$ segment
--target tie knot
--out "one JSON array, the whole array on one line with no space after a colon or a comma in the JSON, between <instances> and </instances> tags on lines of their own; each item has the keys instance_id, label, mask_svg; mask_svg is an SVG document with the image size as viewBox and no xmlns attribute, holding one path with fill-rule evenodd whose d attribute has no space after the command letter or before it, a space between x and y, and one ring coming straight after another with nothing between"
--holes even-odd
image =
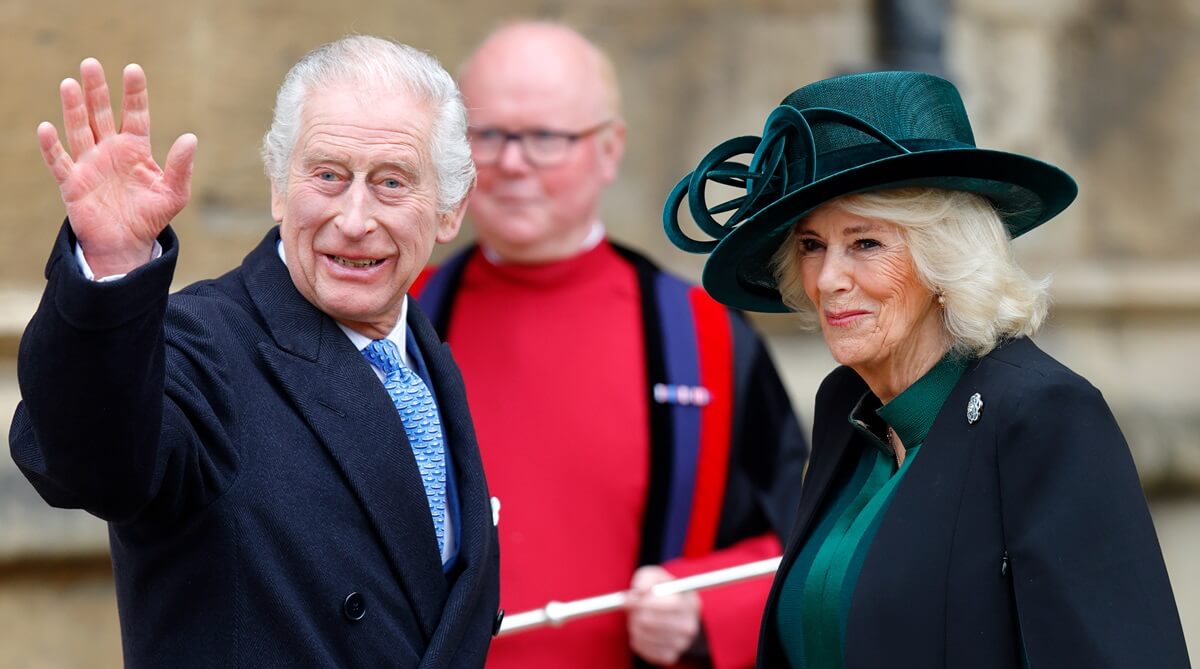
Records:
<instances>
[{"instance_id":1,"label":"tie knot","mask_svg":"<svg viewBox=\"0 0 1200 669\"><path fill-rule=\"evenodd\" d=\"M389 339L372 340L362 351L363 356L386 375L390 374L403 368L398 347Z\"/></svg>"}]
</instances>

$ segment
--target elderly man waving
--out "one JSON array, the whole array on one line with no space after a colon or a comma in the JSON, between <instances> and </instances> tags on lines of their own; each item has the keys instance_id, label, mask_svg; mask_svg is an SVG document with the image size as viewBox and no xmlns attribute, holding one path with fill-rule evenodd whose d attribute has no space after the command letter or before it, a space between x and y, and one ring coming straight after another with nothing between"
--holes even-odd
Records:
<instances>
[{"instance_id":1,"label":"elderly man waving","mask_svg":"<svg viewBox=\"0 0 1200 669\"><path fill-rule=\"evenodd\" d=\"M45 295L21 342L19 372L22 397L9 438L13 457L40 494L53 506L82 508L108 521L127 666L345 666L466 667L482 665L494 625L498 598L497 545L480 461L456 365L406 293L437 244L456 236L473 179L462 102L450 77L433 58L406 46L371 37L351 37L312 51L289 72L278 94L274 122L263 144L277 226L232 272L167 296L180 245L168 224L187 203L195 136L180 137L161 170L151 155L146 79L138 65L125 68L122 126L117 130L101 65L90 58L81 65L81 83L65 80L60 89L68 151L49 122L37 128L44 158L61 190L68 217L48 263Z\"/></svg>"}]
</instances>

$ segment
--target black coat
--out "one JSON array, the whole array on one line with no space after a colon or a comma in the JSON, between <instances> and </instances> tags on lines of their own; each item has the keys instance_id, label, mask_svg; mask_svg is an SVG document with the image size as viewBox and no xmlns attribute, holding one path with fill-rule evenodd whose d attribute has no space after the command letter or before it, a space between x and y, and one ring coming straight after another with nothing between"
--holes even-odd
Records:
<instances>
[{"instance_id":1,"label":"black coat","mask_svg":"<svg viewBox=\"0 0 1200 669\"><path fill-rule=\"evenodd\" d=\"M45 272L49 281L40 306L22 339L18 366L22 397L9 435L13 458L48 503L82 509L108 520L126 664L131 667L384 667L479 667L488 647L498 603L498 552L487 491L458 369L423 315L410 303L408 320L429 371L458 478L461 540L456 569L444 576L424 490L399 416L371 368L333 321L299 295L276 251L278 232L273 229L237 270L167 297L179 248L169 228L160 239L165 255L111 284L84 279L72 257L73 238L65 225Z\"/></svg>"},{"instance_id":2,"label":"black coat","mask_svg":"<svg viewBox=\"0 0 1200 669\"><path fill-rule=\"evenodd\" d=\"M969 366L947 399L919 453L896 492L865 559L849 611L844 643L846 668L980 669L1020 667L1023 653L1032 668L1189 667L1179 618L1156 536L1128 447L1100 392L1025 339L1006 344ZM783 578L843 478L853 465L857 449L868 448L846 417L868 386L851 370L842 366L826 378L817 394L812 457L795 526L764 615L758 662L761 667L786 667L775 614ZM984 402L976 423L968 420L966 406L976 392Z\"/></svg>"}]
</instances>

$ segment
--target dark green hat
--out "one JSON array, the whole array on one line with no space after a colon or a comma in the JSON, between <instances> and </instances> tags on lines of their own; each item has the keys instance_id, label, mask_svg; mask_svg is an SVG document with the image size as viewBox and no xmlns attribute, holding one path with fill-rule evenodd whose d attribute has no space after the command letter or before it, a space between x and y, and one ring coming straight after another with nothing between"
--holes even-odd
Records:
<instances>
[{"instance_id":1,"label":"dark green hat","mask_svg":"<svg viewBox=\"0 0 1200 669\"><path fill-rule=\"evenodd\" d=\"M703 286L716 300L748 311L786 312L769 262L793 224L824 203L846 194L903 187L922 186L967 191L986 197L994 204L1014 239L1063 211L1077 195L1077 184L1061 169L1024 155L977 148L961 97L951 82L922 72L876 72L835 77L807 85L788 96L768 117L762 138L750 136L731 139L714 148L670 193L664 209L664 224L669 240L685 251L711 254L703 270ZM708 180L745 189L745 195L709 208L704 189ZM678 210L685 197L693 220L713 241L690 239L679 227ZM749 165L731 160L738 155L752 155ZM713 214L733 212L724 222L716 221Z\"/></svg>"}]
</instances>

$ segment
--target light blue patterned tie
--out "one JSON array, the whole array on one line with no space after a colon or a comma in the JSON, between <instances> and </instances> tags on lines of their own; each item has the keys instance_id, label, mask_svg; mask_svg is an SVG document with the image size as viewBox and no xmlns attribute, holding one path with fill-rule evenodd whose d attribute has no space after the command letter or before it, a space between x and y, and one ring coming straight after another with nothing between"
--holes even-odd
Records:
<instances>
[{"instance_id":1,"label":"light blue patterned tie","mask_svg":"<svg viewBox=\"0 0 1200 669\"><path fill-rule=\"evenodd\" d=\"M419 375L402 363L397 346L390 339L372 340L362 352L365 358L384 373L384 385L401 418L424 484L437 538L439 554L443 552L445 544L446 478L445 451L439 414L431 392Z\"/></svg>"}]
</instances>

